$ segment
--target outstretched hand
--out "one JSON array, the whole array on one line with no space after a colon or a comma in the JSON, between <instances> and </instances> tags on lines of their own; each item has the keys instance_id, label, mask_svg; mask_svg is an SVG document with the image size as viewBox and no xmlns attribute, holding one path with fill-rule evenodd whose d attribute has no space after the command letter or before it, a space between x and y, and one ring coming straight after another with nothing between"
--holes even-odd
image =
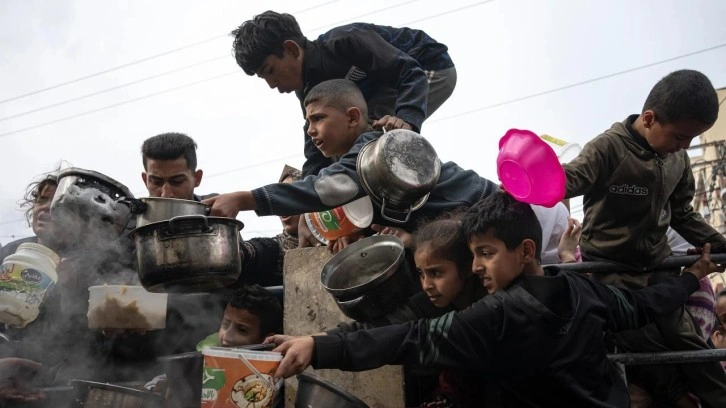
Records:
<instances>
[{"instance_id":1,"label":"outstretched hand","mask_svg":"<svg viewBox=\"0 0 726 408\"><path fill-rule=\"evenodd\" d=\"M577 262L576 253L582 231L582 224L576 219L568 217L568 227L561 237L558 246L558 255L562 263L572 263Z\"/></svg>"},{"instance_id":2,"label":"outstretched hand","mask_svg":"<svg viewBox=\"0 0 726 408\"><path fill-rule=\"evenodd\" d=\"M32 386L32 382L43 369L42 365L34 361L18 358L0 358L0 402L7 401L11 401L28 402L40 400L45 396L41 391L36 389Z\"/></svg>"},{"instance_id":3,"label":"outstretched hand","mask_svg":"<svg viewBox=\"0 0 726 408\"><path fill-rule=\"evenodd\" d=\"M413 236L409 233L401 228L395 227L385 226L377 224L371 225L371 229L382 235L392 235L398 237L401 241L405 247L410 249L413 243Z\"/></svg>"},{"instance_id":4,"label":"outstretched hand","mask_svg":"<svg viewBox=\"0 0 726 408\"><path fill-rule=\"evenodd\" d=\"M412 126L406 122L401 119L394 116L389 115L385 115L385 116L373 122L371 126L375 129L380 130L384 130L403 129L412 130Z\"/></svg>"},{"instance_id":5,"label":"outstretched hand","mask_svg":"<svg viewBox=\"0 0 726 408\"><path fill-rule=\"evenodd\" d=\"M311 364L314 347L314 341L312 336L298 336L300 337L281 335L274 335L265 339L263 343L274 343L279 346L272 351L283 353L283 358L274 375L275 381L281 378L287 378L300 373L306 369Z\"/></svg>"},{"instance_id":6,"label":"outstretched hand","mask_svg":"<svg viewBox=\"0 0 726 408\"><path fill-rule=\"evenodd\" d=\"M223 194L203 200L202 203L211 207L210 215L214 216L232 218L236 218L239 212L242 210L240 202L239 192L231 193Z\"/></svg>"},{"instance_id":7,"label":"outstretched hand","mask_svg":"<svg viewBox=\"0 0 726 408\"><path fill-rule=\"evenodd\" d=\"M689 267L684 270L684 273L690 273L696 276L699 280L708 275L715 272L723 272L725 268L723 266L717 265L710 260L711 244L707 243L701 248L701 257L696 263Z\"/></svg>"}]
</instances>

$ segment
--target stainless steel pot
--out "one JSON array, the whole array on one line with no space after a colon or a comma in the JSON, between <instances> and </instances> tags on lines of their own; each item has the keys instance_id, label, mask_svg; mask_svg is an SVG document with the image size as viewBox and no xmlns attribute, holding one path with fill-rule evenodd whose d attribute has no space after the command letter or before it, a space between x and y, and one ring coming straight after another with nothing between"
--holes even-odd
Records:
<instances>
[{"instance_id":1,"label":"stainless steel pot","mask_svg":"<svg viewBox=\"0 0 726 408\"><path fill-rule=\"evenodd\" d=\"M193 215L201 215L205 216L210 214L211 207L196 201L170 198L154 197L144 197L137 200L142 204L143 212L138 213L136 220L136 226L137 228L145 225L161 221L169 220L176 216Z\"/></svg>"},{"instance_id":2,"label":"stainless steel pot","mask_svg":"<svg viewBox=\"0 0 726 408\"><path fill-rule=\"evenodd\" d=\"M416 291L416 284L412 278L411 269L405 257L405 250L399 238L389 235L376 235L356 242L343 249L324 265L321 274L321 284L334 298L338 307L347 317L363 322L370 321L391 311L405 302Z\"/></svg>"},{"instance_id":3,"label":"stainless steel pot","mask_svg":"<svg viewBox=\"0 0 726 408\"><path fill-rule=\"evenodd\" d=\"M370 142L362 147L357 157L357 172L363 188L375 203L381 207L381 216L388 221L403 223L407 222L412 211L419 209L426 201L430 192L437 184L440 174L440 161L434 149L428 141L415 132L403 129L396 129L385 133L377 139Z\"/></svg>"},{"instance_id":4,"label":"stainless steel pot","mask_svg":"<svg viewBox=\"0 0 726 408\"><path fill-rule=\"evenodd\" d=\"M204 359L202 353L198 351L184 353L156 358L161 364L167 376L169 390L167 394L174 407L183 408L199 407L201 399L203 365Z\"/></svg>"},{"instance_id":5,"label":"stainless steel pot","mask_svg":"<svg viewBox=\"0 0 726 408\"><path fill-rule=\"evenodd\" d=\"M133 230L130 234L135 244L139 278L142 285L150 292L200 292L228 286L236 281L241 272L241 259L239 254L240 232L244 224L236 219L217 217L207 217L200 215L175 216L169 220L148 224Z\"/></svg>"},{"instance_id":6,"label":"stainless steel pot","mask_svg":"<svg viewBox=\"0 0 726 408\"><path fill-rule=\"evenodd\" d=\"M368 405L352 394L342 389L336 385L328 381L322 379L311 373L305 371L297 376L298 382L298 387L296 395L295 404L295 408L368 408Z\"/></svg>"}]
</instances>

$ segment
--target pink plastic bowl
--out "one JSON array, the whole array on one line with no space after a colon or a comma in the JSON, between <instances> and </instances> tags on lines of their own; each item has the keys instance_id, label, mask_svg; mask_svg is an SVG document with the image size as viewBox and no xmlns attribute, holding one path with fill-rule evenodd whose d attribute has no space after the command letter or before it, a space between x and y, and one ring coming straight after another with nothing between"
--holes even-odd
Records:
<instances>
[{"instance_id":1,"label":"pink plastic bowl","mask_svg":"<svg viewBox=\"0 0 726 408\"><path fill-rule=\"evenodd\" d=\"M497 161L497 174L505 190L519 201L547 207L551 207L564 199L566 183L565 174L554 150L544 141L530 130L510 129L500 140Z\"/></svg>"}]
</instances>

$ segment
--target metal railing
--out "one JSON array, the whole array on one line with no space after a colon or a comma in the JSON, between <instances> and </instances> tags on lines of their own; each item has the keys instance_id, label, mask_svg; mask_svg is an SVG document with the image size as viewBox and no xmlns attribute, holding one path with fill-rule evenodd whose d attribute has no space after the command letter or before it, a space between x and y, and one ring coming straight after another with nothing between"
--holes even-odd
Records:
<instances>
[{"instance_id":1,"label":"metal railing","mask_svg":"<svg viewBox=\"0 0 726 408\"><path fill-rule=\"evenodd\" d=\"M572 263L551 265L564 270L586 273L604 273L615 272L638 273L639 271L632 267L628 268L614 263L602 261L592 261L590 262ZM666 258L661 264L656 267L641 271L646 272L654 270L670 268L690 266L700 259L700 255L686 255L682 256L671 256ZM726 254L715 254L711 253L710 257L713 263L726 263Z\"/></svg>"}]
</instances>

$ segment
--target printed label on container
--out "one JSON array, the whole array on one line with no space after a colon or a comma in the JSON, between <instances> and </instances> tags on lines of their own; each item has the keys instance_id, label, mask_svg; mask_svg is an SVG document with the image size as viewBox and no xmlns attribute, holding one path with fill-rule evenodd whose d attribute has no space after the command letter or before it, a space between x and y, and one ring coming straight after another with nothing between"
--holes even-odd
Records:
<instances>
[{"instance_id":1,"label":"printed label on container","mask_svg":"<svg viewBox=\"0 0 726 408\"><path fill-rule=\"evenodd\" d=\"M25 268L21 265L12 263L5 263L0 266L0 290L11 291L34 293L43 293L54 285L54 280L43 272L30 268Z\"/></svg>"},{"instance_id":2,"label":"printed label on container","mask_svg":"<svg viewBox=\"0 0 726 408\"><path fill-rule=\"evenodd\" d=\"M202 382L201 408L271 408L274 400L275 388L271 386L272 377L280 362L278 358L274 361L258 360L248 356L248 361L266 378L260 378L251 371L239 357L233 357L236 353L230 353L230 357L204 355L204 368Z\"/></svg>"}]
</instances>

